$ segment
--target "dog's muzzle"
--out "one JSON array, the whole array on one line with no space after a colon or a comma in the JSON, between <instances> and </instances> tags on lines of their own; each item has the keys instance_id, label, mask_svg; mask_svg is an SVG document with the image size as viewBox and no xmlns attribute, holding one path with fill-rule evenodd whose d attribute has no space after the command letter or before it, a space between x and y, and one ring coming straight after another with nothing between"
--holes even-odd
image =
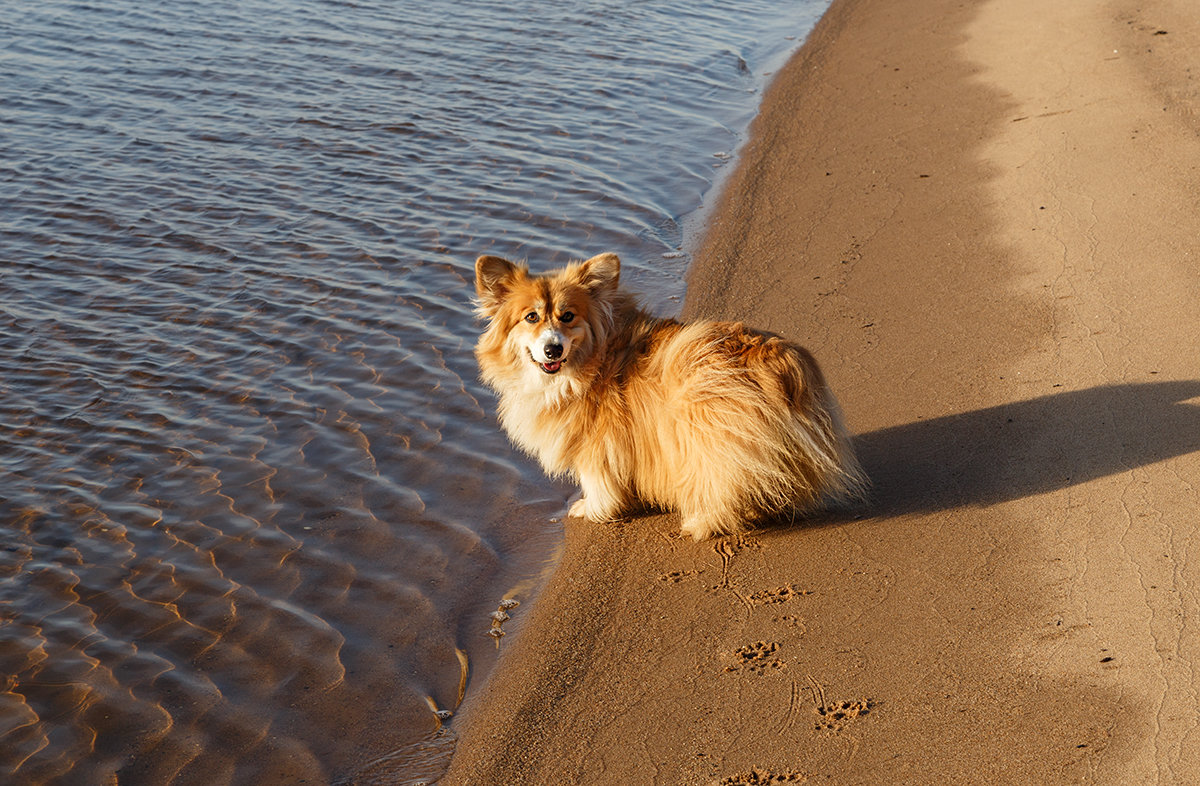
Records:
<instances>
[{"instance_id":1,"label":"dog's muzzle","mask_svg":"<svg viewBox=\"0 0 1200 786\"><path fill-rule=\"evenodd\" d=\"M548 374L555 374L562 368L567 351L566 341L562 335L556 331L546 331L541 335L540 340L529 347L531 358L538 364L542 371Z\"/></svg>"},{"instance_id":2,"label":"dog's muzzle","mask_svg":"<svg viewBox=\"0 0 1200 786\"><path fill-rule=\"evenodd\" d=\"M557 343L547 343L543 348L543 353L548 362L542 363L538 363L545 373L552 374L560 370L562 366L562 358L564 351L563 345Z\"/></svg>"}]
</instances>

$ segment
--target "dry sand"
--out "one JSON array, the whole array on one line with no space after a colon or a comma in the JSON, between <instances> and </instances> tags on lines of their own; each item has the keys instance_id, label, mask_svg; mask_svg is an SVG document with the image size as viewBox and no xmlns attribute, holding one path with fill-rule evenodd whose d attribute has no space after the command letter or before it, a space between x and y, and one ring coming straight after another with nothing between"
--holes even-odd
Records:
<instances>
[{"instance_id":1,"label":"dry sand","mask_svg":"<svg viewBox=\"0 0 1200 786\"><path fill-rule=\"evenodd\" d=\"M469 701L456 757L444 784L750 784L801 780L843 783L1181 783L1200 778L1200 536L1200 22L1192 0L1049 3L1038 0L837 0L808 42L776 78L711 222L690 281L687 314L742 319L795 338L814 350L838 392L875 487L873 502L862 510L699 545L677 538L675 517L645 517L601 527L570 521L561 565L505 643L500 665Z\"/></svg>"}]
</instances>

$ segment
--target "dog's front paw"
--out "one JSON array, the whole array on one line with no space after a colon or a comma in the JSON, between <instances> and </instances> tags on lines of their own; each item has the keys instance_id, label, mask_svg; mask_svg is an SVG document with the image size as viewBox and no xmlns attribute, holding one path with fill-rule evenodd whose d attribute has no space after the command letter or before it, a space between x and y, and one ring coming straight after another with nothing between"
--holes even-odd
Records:
<instances>
[{"instance_id":1,"label":"dog's front paw","mask_svg":"<svg viewBox=\"0 0 1200 786\"><path fill-rule=\"evenodd\" d=\"M593 496L585 496L571 505L568 512L569 516L586 520L593 523L599 523L614 520L617 516L620 510L619 506L611 504L605 504L597 502L597 498Z\"/></svg>"}]
</instances>

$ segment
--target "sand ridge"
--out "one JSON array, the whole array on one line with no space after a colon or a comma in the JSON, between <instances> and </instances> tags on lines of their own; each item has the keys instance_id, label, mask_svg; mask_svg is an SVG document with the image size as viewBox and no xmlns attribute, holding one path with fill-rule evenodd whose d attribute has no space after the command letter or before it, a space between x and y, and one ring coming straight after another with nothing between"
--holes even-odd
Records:
<instances>
[{"instance_id":1,"label":"sand ridge","mask_svg":"<svg viewBox=\"0 0 1200 786\"><path fill-rule=\"evenodd\" d=\"M542 594L528 606L491 679L467 700L457 753L444 784L632 783L1179 782L1200 769L1200 723L1194 667L1200 655L1196 510L1200 510L1200 177L1200 93L1191 64L1200 61L1200 27L1182 0L1069 4L919 0L836 0L805 46L773 81L747 144L714 212L691 275L685 314L745 320L808 345L840 396L874 489L870 505L702 544L682 540L675 516L641 517L599 526L568 522L563 559Z\"/></svg>"}]
</instances>

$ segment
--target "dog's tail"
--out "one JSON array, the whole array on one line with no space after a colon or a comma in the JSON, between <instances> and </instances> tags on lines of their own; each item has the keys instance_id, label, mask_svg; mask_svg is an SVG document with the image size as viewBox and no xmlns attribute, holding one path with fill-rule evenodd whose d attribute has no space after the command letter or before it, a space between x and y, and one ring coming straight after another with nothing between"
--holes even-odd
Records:
<instances>
[{"instance_id":1,"label":"dog's tail","mask_svg":"<svg viewBox=\"0 0 1200 786\"><path fill-rule=\"evenodd\" d=\"M864 499L869 485L867 478L858 461L838 403L814 357L803 347L773 336L761 345L762 360L782 388L781 392L788 405L801 453L795 471L804 477L807 485L826 503L844 504Z\"/></svg>"}]
</instances>

